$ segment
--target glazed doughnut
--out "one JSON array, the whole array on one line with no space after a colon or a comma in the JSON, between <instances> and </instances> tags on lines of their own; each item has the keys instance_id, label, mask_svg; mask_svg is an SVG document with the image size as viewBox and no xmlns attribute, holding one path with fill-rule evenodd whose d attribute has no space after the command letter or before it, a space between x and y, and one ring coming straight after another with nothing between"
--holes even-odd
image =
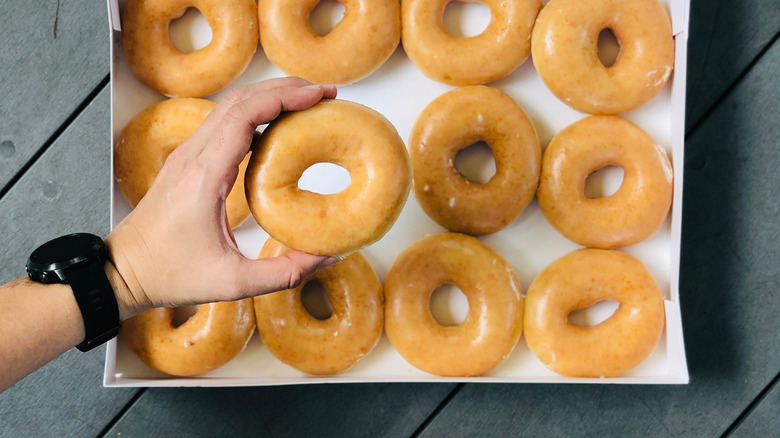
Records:
<instances>
[{"instance_id":1,"label":"glazed doughnut","mask_svg":"<svg viewBox=\"0 0 780 438\"><path fill-rule=\"evenodd\" d=\"M132 118L119 135L114 154L114 174L120 191L130 206L135 207L146 194L165 162L169 154L191 136L192 136L216 104L207 100L191 98L179 98L162 101L145 109ZM226 210L231 229L240 226L248 217L250 213L243 187L243 176L249 161L249 154L240 164L237 179L226 200Z\"/></svg>"},{"instance_id":2,"label":"glazed doughnut","mask_svg":"<svg viewBox=\"0 0 780 438\"><path fill-rule=\"evenodd\" d=\"M357 252L350 255L336 265L316 272L296 288L255 297L254 303L258 329L263 343L273 355L286 364L307 373L321 375L337 374L346 371L372 350L381 336L384 316L382 287L370 264L361 253ZM325 320L316 319L304 308L301 298L302 289L309 281L318 281L323 286L333 309L332 314ZM258 258L266 258L284 255L290 250L273 239L267 239Z\"/></svg>"},{"instance_id":3,"label":"glazed doughnut","mask_svg":"<svg viewBox=\"0 0 780 438\"><path fill-rule=\"evenodd\" d=\"M183 376L191 376L206 373L222 366L238 355L245 347L254 332L255 321L251 298L240 301L212 303L200 305L196 313L179 327L173 327L173 308L158 308L145 312L123 322L121 334L128 348L150 367L167 374Z\"/></svg>"},{"instance_id":4,"label":"glazed doughnut","mask_svg":"<svg viewBox=\"0 0 780 438\"><path fill-rule=\"evenodd\" d=\"M663 6L655 0L551 0L538 16L532 37L532 56L537 71L552 93L574 109L591 114L618 114L640 107L659 92L670 76L674 61L674 43L670 20ZM600 31L610 28L620 45L620 50L613 65L606 68L598 58L598 42Z\"/></svg>"},{"instance_id":5,"label":"glazed doughnut","mask_svg":"<svg viewBox=\"0 0 780 438\"><path fill-rule=\"evenodd\" d=\"M429 236L415 243L400 254L385 278L385 330L392 345L410 364L423 371L441 376L477 376L492 370L506 358L514 348L522 332L523 304L520 284L511 266L497 253L473 237L455 233L444 233ZM430 312L430 303L433 292L445 283L455 284L468 299L469 312L464 322L457 326L441 326Z\"/></svg>"},{"instance_id":6,"label":"glazed doughnut","mask_svg":"<svg viewBox=\"0 0 780 438\"><path fill-rule=\"evenodd\" d=\"M488 83L507 76L525 61L530 53L531 32L537 15L542 6L542 0L479 0L491 9L491 21L482 33L473 37L456 37L448 33L443 24L444 10L451 0L403 0L401 5L402 13L402 44L409 58L429 78L452 85L474 85Z\"/></svg>"},{"instance_id":7,"label":"glazed doughnut","mask_svg":"<svg viewBox=\"0 0 780 438\"><path fill-rule=\"evenodd\" d=\"M538 203L546 219L568 239L587 247L614 248L632 245L642 241L659 229L665 220L672 201L673 185L673 171L664 149L640 128L628 121L614 116L590 116L571 125L555 136L544 152L538 196ZM609 165L621 167L624 172L623 182L618 190L611 196L591 199L585 196L585 182L588 175Z\"/></svg>"},{"instance_id":8,"label":"glazed doughnut","mask_svg":"<svg viewBox=\"0 0 780 438\"><path fill-rule=\"evenodd\" d=\"M325 100L306 110L284 114L268 126L255 147L245 175L246 194L252 214L258 223L268 234L288 247L313 254L326 255L338 255L351 253L378 240L390 229L400 213L409 194L411 183L411 166L405 146L392 124L377 112L353 102L338 100ZM351 183L347 188L335 194L323 195L298 188L298 180L307 168L319 162L331 162L344 168L350 173Z\"/></svg>"},{"instance_id":9,"label":"glazed doughnut","mask_svg":"<svg viewBox=\"0 0 780 438\"><path fill-rule=\"evenodd\" d=\"M172 97L199 97L211 94L229 85L247 68L256 50L258 37L256 7L254 0L127 0L122 21L122 46L131 71L141 82L163 94ZM212 32L212 37L209 45L191 53L183 53L174 46L169 37L168 28L170 22L182 16L191 7L197 8L207 20Z\"/></svg>"},{"instance_id":10,"label":"glazed doughnut","mask_svg":"<svg viewBox=\"0 0 780 438\"><path fill-rule=\"evenodd\" d=\"M618 251L594 249L581 249L568 254L549 265L532 283L526 295L524 335L529 348L545 365L557 373L568 377L614 377L629 371L650 355L661 337L665 324L664 301L659 288L652 275L639 260ZM586 308L602 300L613 300L620 303L614 314L604 321L592 327L581 327L568 322L568 315L574 310Z\"/></svg>"},{"instance_id":11,"label":"glazed doughnut","mask_svg":"<svg viewBox=\"0 0 780 438\"><path fill-rule=\"evenodd\" d=\"M269 60L287 74L298 76L315 83L346 84L355 82L369 75L382 65L394 52L399 42L401 29L399 0L338 0L346 8L342 19L326 36L318 36L309 25L309 15L321 0L260 0L258 6L261 44Z\"/></svg>"},{"instance_id":12,"label":"glazed doughnut","mask_svg":"<svg viewBox=\"0 0 780 438\"><path fill-rule=\"evenodd\" d=\"M538 185L541 162L541 149L534 126L523 110L508 96L499 90L483 86L470 86L453 90L438 97L427 106L418 118L412 129L409 146L412 163L415 195L423 210L439 224L450 230L475 235L493 233L503 228L517 217L534 197ZM459 151L479 141L487 143L493 151L497 173L485 184L473 183L458 172L454 165L454 158Z\"/></svg>"}]
</instances>

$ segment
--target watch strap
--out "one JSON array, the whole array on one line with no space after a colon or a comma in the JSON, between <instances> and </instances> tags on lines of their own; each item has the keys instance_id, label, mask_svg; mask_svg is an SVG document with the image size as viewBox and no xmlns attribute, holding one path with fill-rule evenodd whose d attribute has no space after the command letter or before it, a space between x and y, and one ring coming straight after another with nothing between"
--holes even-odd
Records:
<instances>
[{"instance_id":1,"label":"watch strap","mask_svg":"<svg viewBox=\"0 0 780 438\"><path fill-rule=\"evenodd\" d=\"M72 289L81 312L85 328L85 340L76 347L81 351L88 351L104 343L117 335L121 326L119 322L119 312L115 294L104 270L104 262L96 260L68 273L68 282Z\"/></svg>"}]
</instances>

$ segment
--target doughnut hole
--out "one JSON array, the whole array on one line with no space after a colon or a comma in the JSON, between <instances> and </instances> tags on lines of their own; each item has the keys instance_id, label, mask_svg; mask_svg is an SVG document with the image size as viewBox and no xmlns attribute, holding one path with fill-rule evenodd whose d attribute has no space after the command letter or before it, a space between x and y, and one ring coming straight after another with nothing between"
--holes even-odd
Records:
<instances>
[{"instance_id":1,"label":"doughnut hole","mask_svg":"<svg viewBox=\"0 0 780 438\"><path fill-rule=\"evenodd\" d=\"M458 37L473 37L483 33L490 23L492 15L489 7L481 2L467 2L453 1L448 3L444 11L443 18L443 24L446 31L453 36Z\"/></svg>"},{"instance_id":2,"label":"doughnut hole","mask_svg":"<svg viewBox=\"0 0 780 438\"><path fill-rule=\"evenodd\" d=\"M333 309L326 292L324 288L320 282L316 280L311 280L304 285L301 291L301 301L303 306L311 316L318 320L326 320L332 316Z\"/></svg>"},{"instance_id":3,"label":"doughnut hole","mask_svg":"<svg viewBox=\"0 0 780 438\"><path fill-rule=\"evenodd\" d=\"M598 40L598 56L600 61L607 69L613 66L620 52L620 45L617 38L611 29L605 28L600 32Z\"/></svg>"},{"instance_id":4,"label":"doughnut hole","mask_svg":"<svg viewBox=\"0 0 780 438\"><path fill-rule=\"evenodd\" d=\"M430 311L437 323L443 326L457 326L463 323L467 318L469 311L468 299L455 284L445 283L439 287L432 293L429 305Z\"/></svg>"},{"instance_id":5,"label":"doughnut hole","mask_svg":"<svg viewBox=\"0 0 780 438\"><path fill-rule=\"evenodd\" d=\"M324 162L314 164L305 170L299 179L298 184L299 189L325 195L339 193L348 187L351 183L351 179L348 171L344 168L333 163Z\"/></svg>"},{"instance_id":6,"label":"doughnut hole","mask_svg":"<svg viewBox=\"0 0 780 438\"><path fill-rule=\"evenodd\" d=\"M171 325L172 323L173 328L177 328L185 323L193 316L197 313L200 306L196 305L189 306L177 307L173 309L173 315Z\"/></svg>"},{"instance_id":7,"label":"doughnut hole","mask_svg":"<svg viewBox=\"0 0 780 438\"><path fill-rule=\"evenodd\" d=\"M624 176L624 170L619 166L608 165L597 170L591 173L586 177L585 186L585 196L590 199L593 199L612 196L619 190L623 182Z\"/></svg>"},{"instance_id":8,"label":"doughnut hole","mask_svg":"<svg viewBox=\"0 0 780 438\"><path fill-rule=\"evenodd\" d=\"M191 53L208 46L212 38L212 31L206 19L197 8L191 7L186 9L181 16L171 21L168 26L169 36L174 46L180 51L184 53Z\"/></svg>"},{"instance_id":9,"label":"doughnut hole","mask_svg":"<svg viewBox=\"0 0 780 438\"><path fill-rule=\"evenodd\" d=\"M572 324L586 328L595 326L608 319L616 312L620 304L618 301L610 300L603 300L584 308L574 310L568 314L568 321Z\"/></svg>"},{"instance_id":10,"label":"doughnut hole","mask_svg":"<svg viewBox=\"0 0 780 438\"><path fill-rule=\"evenodd\" d=\"M484 184L490 181L496 173L496 167L495 160L492 149L483 141L479 141L459 151L456 155L454 161L454 167L463 177L476 184Z\"/></svg>"},{"instance_id":11,"label":"doughnut hole","mask_svg":"<svg viewBox=\"0 0 780 438\"><path fill-rule=\"evenodd\" d=\"M343 18L345 10L344 5L337 1L333 0L321 0L311 12L309 16L309 24L314 33L320 36L325 36L333 30Z\"/></svg>"}]
</instances>

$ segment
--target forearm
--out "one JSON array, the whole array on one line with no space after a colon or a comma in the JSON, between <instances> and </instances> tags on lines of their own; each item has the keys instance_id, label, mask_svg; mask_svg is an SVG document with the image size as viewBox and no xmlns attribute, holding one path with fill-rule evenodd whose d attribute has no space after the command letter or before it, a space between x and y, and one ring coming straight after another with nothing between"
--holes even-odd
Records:
<instances>
[{"instance_id":1,"label":"forearm","mask_svg":"<svg viewBox=\"0 0 780 438\"><path fill-rule=\"evenodd\" d=\"M82 316L70 286L66 284L47 284L35 283L25 276L0 287L0 375L0 393L38 368L52 360L84 340L85 334ZM106 263L106 272L118 299L121 319L127 318L129 313L123 297L126 287L111 263Z\"/></svg>"},{"instance_id":2,"label":"forearm","mask_svg":"<svg viewBox=\"0 0 780 438\"><path fill-rule=\"evenodd\" d=\"M0 327L0 391L3 391L25 376L82 341L85 333L80 311L70 288L67 284L54 284L46 285L32 282L29 278L23 277L0 287L0 319L2 323Z\"/></svg>"}]
</instances>

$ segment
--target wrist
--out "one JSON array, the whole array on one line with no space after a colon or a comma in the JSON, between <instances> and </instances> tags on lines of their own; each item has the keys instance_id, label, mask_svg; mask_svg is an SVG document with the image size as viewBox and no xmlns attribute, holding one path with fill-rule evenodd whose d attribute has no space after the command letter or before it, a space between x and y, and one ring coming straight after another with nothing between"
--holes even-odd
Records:
<instances>
[{"instance_id":1,"label":"wrist","mask_svg":"<svg viewBox=\"0 0 780 438\"><path fill-rule=\"evenodd\" d=\"M108 260L104 267L106 275L111 285L115 295L119 312L119 320L123 321L132 317L144 310L135 301L130 290L122 276L112 262Z\"/></svg>"},{"instance_id":2,"label":"wrist","mask_svg":"<svg viewBox=\"0 0 780 438\"><path fill-rule=\"evenodd\" d=\"M126 249L117 234L117 228L105 240L109 253L109 259L105 265L105 271L115 293L120 315L120 321L123 321L152 308L152 306L134 273L133 265L127 255Z\"/></svg>"}]
</instances>

